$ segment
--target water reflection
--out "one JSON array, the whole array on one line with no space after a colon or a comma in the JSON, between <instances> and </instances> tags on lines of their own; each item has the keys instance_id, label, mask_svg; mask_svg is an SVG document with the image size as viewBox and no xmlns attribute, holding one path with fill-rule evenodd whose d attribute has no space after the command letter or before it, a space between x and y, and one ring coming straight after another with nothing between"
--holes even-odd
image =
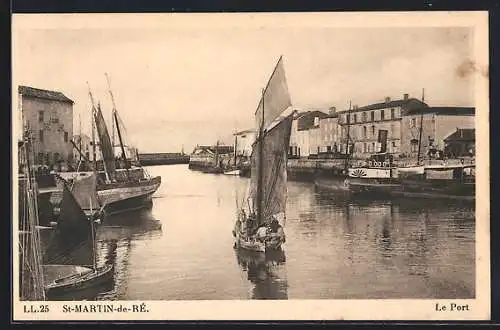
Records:
<instances>
[{"instance_id":1,"label":"water reflection","mask_svg":"<svg viewBox=\"0 0 500 330\"><path fill-rule=\"evenodd\" d=\"M133 240L150 240L162 236L162 229L161 222L155 219L152 214L151 210L146 209L105 218L102 225L98 227L96 236L98 255L97 264L112 264L114 267L114 282L111 288L105 291L101 291L95 298L99 300L113 300L125 294L126 284L126 279Z\"/></svg>"},{"instance_id":2,"label":"water reflection","mask_svg":"<svg viewBox=\"0 0 500 330\"><path fill-rule=\"evenodd\" d=\"M288 284L286 280L286 272L284 265L286 258L283 250L275 251L264 253L259 253L247 251L240 249L235 249L238 264L243 271L247 272L247 279L253 284L251 299L288 299Z\"/></svg>"}]
</instances>

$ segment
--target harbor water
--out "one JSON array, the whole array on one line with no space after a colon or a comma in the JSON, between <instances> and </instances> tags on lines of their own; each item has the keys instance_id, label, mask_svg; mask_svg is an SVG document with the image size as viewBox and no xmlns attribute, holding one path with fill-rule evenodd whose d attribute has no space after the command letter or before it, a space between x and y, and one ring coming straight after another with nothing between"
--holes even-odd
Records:
<instances>
[{"instance_id":1,"label":"harbor water","mask_svg":"<svg viewBox=\"0 0 500 330\"><path fill-rule=\"evenodd\" d=\"M437 201L400 200L396 201L348 200L317 190L311 182L289 182L285 230L287 237L283 255L266 259L258 255L241 254L233 248L232 232L236 215L236 199L241 197L248 187L249 179L232 176L207 174L189 170L186 165L165 165L148 167L149 174L162 176L162 184L154 196L152 209L105 219L98 231L98 263L111 262L115 267L114 284L110 291L96 296L100 300L206 300L229 299L332 299L475 298L475 205L448 204Z\"/></svg>"}]
</instances>

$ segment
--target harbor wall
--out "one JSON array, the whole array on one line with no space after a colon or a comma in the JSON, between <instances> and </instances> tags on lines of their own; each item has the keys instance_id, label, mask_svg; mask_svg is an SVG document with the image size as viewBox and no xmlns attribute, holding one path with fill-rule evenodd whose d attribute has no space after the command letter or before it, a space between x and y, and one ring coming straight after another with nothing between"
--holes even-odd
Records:
<instances>
[{"instance_id":1,"label":"harbor wall","mask_svg":"<svg viewBox=\"0 0 500 330\"><path fill-rule=\"evenodd\" d=\"M181 164L189 164L189 155L185 155L180 153L143 153L139 155L139 159L140 163L144 166L164 165Z\"/></svg>"}]
</instances>

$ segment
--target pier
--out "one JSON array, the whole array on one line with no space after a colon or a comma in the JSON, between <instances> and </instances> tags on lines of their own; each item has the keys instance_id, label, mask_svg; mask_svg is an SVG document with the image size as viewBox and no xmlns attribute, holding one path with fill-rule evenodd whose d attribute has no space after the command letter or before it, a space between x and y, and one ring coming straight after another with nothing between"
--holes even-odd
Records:
<instances>
[{"instance_id":1,"label":"pier","mask_svg":"<svg viewBox=\"0 0 500 330\"><path fill-rule=\"evenodd\" d=\"M189 164L189 156L181 153L143 153L139 155L139 160L142 165L147 166L161 165L184 164Z\"/></svg>"}]
</instances>

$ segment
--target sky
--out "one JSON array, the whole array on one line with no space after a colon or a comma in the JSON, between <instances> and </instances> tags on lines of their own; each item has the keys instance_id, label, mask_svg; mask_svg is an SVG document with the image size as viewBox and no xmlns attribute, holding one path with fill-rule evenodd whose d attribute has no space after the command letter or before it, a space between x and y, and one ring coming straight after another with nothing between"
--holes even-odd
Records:
<instances>
[{"instance_id":1,"label":"sky","mask_svg":"<svg viewBox=\"0 0 500 330\"><path fill-rule=\"evenodd\" d=\"M60 91L74 100L74 134L78 134L80 117L84 133L90 130L90 106L87 83L102 106L105 117L110 119L112 107L104 74L108 73L119 113L125 125L127 141L139 148L139 152L178 152L182 148L189 153L196 144L214 144L219 139L229 145L233 141L231 134L236 130L253 128L253 116L261 94L278 59L282 54L292 105L299 109L327 109L332 106L346 110L350 101L360 106L383 101L386 96L397 99L408 93L413 97L420 98L425 87L425 101L432 106L474 106L474 77L458 74L460 66L473 58L473 29L465 27L409 27L383 28L302 26L298 22L294 25L257 26L189 25L140 26L75 24L56 27L52 26L13 24L13 88L22 85Z\"/></svg>"}]
</instances>

